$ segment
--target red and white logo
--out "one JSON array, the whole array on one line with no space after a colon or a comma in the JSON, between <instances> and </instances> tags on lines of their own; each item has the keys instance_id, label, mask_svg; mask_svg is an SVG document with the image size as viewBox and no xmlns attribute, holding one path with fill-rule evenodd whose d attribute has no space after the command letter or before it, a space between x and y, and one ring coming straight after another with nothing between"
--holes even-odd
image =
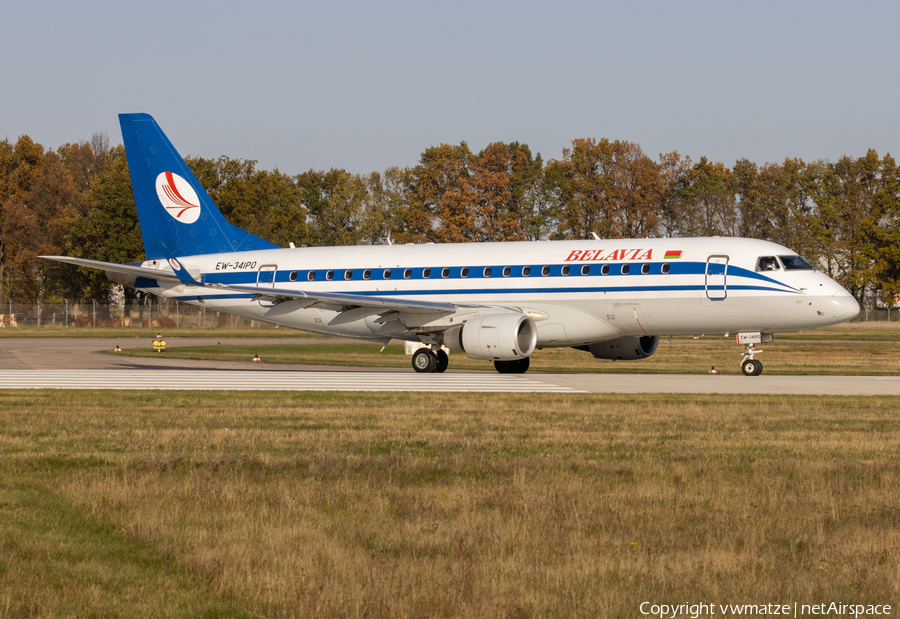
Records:
<instances>
[{"instance_id":1,"label":"red and white logo","mask_svg":"<svg viewBox=\"0 0 900 619\"><path fill-rule=\"evenodd\" d=\"M171 172L163 172L156 178L156 189L160 201L168 213L179 222L189 224L193 223L198 219L200 212L200 201L198 196L187 180L180 176Z\"/></svg>"}]
</instances>

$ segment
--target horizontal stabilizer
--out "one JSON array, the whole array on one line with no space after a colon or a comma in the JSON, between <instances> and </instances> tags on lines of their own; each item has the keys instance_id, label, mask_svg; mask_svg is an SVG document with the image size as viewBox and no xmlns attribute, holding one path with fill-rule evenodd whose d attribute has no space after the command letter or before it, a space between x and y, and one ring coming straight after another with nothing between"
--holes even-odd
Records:
<instances>
[{"instance_id":1,"label":"horizontal stabilizer","mask_svg":"<svg viewBox=\"0 0 900 619\"><path fill-rule=\"evenodd\" d=\"M142 277L159 281L164 281L179 282L178 278L172 271L166 270L160 270L143 267L104 262L64 256L39 256L40 258L81 266L98 269L108 272L121 274L136 277Z\"/></svg>"}]
</instances>

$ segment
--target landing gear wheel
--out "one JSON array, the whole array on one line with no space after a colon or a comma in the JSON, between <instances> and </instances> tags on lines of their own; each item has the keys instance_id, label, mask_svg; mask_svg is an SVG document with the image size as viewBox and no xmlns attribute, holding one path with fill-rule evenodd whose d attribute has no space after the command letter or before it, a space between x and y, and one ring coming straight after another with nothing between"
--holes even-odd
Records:
<instances>
[{"instance_id":1,"label":"landing gear wheel","mask_svg":"<svg viewBox=\"0 0 900 619\"><path fill-rule=\"evenodd\" d=\"M412 365L415 371L421 373L430 373L435 371L438 363L438 358L430 349L424 348L414 351L412 358Z\"/></svg>"},{"instance_id":2,"label":"landing gear wheel","mask_svg":"<svg viewBox=\"0 0 900 619\"><path fill-rule=\"evenodd\" d=\"M528 369L530 365L530 357L526 357L522 359L507 361L500 361L500 360L493 362L498 373L521 374L525 373Z\"/></svg>"},{"instance_id":3,"label":"landing gear wheel","mask_svg":"<svg viewBox=\"0 0 900 619\"><path fill-rule=\"evenodd\" d=\"M751 359L746 359L741 363L741 367L742 373L746 376L757 376L761 374L763 369L763 365L760 361Z\"/></svg>"},{"instance_id":4,"label":"landing gear wheel","mask_svg":"<svg viewBox=\"0 0 900 619\"><path fill-rule=\"evenodd\" d=\"M436 366L434 372L441 373L445 372L448 367L449 363L449 358L446 352L442 349L438 349L435 353L436 357Z\"/></svg>"}]
</instances>

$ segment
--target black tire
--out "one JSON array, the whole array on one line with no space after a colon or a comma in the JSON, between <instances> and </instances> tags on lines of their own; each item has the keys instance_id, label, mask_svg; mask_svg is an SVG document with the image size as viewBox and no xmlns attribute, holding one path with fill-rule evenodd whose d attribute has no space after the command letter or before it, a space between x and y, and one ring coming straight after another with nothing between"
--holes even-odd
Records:
<instances>
[{"instance_id":1,"label":"black tire","mask_svg":"<svg viewBox=\"0 0 900 619\"><path fill-rule=\"evenodd\" d=\"M412 358L412 365L415 371L421 373L429 373L434 372L437 365L437 357L430 349L424 348L414 351Z\"/></svg>"},{"instance_id":2,"label":"black tire","mask_svg":"<svg viewBox=\"0 0 900 619\"><path fill-rule=\"evenodd\" d=\"M756 370L755 368L754 376L758 376L762 374L763 369L763 365L760 361L756 360L754 360L754 364L756 365Z\"/></svg>"},{"instance_id":3,"label":"black tire","mask_svg":"<svg viewBox=\"0 0 900 619\"><path fill-rule=\"evenodd\" d=\"M436 366L434 372L441 373L445 372L448 367L449 363L449 358L447 354L444 350L440 349L436 351Z\"/></svg>"},{"instance_id":4,"label":"black tire","mask_svg":"<svg viewBox=\"0 0 900 619\"><path fill-rule=\"evenodd\" d=\"M746 376L753 376L758 375L757 372L761 372L761 363L755 360L750 359L746 359L741 363L741 367L742 373ZM760 368L757 368L757 364L759 364Z\"/></svg>"},{"instance_id":5,"label":"black tire","mask_svg":"<svg viewBox=\"0 0 900 619\"><path fill-rule=\"evenodd\" d=\"M507 374L522 374L526 372L530 365L530 357L526 357L519 360L504 361L500 360L494 362L495 368L498 373Z\"/></svg>"}]
</instances>

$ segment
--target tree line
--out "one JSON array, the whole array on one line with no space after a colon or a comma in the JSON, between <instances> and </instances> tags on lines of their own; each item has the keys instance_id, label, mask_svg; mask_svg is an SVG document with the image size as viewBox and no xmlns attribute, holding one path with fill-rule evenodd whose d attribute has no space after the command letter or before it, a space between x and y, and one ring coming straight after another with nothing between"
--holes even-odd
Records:
<instances>
[{"instance_id":1,"label":"tree line","mask_svg":"<svg viewBox=\"0 0 900 619\"><path fill-rule=\"evenodd\" d=\"M258 169L256 160L190 157L185 160L223 214L234 224L279 245L318 246L395 243L437 243L557 239L616 238L702 236L739 236L770 240L794 249L846 287L860 302L892 304L900 290L900 173L893 157L870 150L864 156L806 162L798 158L760 165L741 158L731 167L702 157L696 162L673 151L651 160L637 143L586 138L574 140L559 158L545 161L525 144L496 142L476 153L465 143L427 147L415 166L355 175L342 169L312 170L294 175ZM110 147L106 134L96 134L88 141L47 149L23 134L16 142L0 140L0 303L82 297L107 303L112 284L100 272L37 259L39 255L67 255L111 262L133 262L145 259L123 146Z\"/></svg>"}]
</instances>

